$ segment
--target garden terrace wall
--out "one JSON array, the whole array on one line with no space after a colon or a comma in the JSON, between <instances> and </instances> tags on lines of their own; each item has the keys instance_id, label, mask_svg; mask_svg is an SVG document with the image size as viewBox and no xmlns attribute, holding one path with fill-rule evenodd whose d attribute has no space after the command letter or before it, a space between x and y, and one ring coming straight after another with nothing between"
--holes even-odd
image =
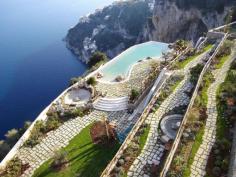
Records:
<instances>
[{"instance_id":1,"label":"garden terrace wall","mask_svg":"<svg viewBox=\"0 0 236 177\"><path fill-rule=\"evenodd\" d=\"M106 177L110 175L111 171L113 170L117 163L119 159L122 155L125 149L126 149L133 139L141 126L142 126L151 110L156 101L159 96L161 92L161 90L165 82L165 80L167 80L169 76L167 77L166 77L162 84L160 86L155 93L147 106L136 123L133 127L129 134L128 135L118 151L106 168L101 175L102 177Z\"/></svg>"},{"instance_id":2,"label":"garden terrace wall","mask_svg":"<svg viewBox=\"0 0 236 177\"><path fill-rule=\"evenodd\" d=\"M228 34L224 34L224 35L212 56L209 59L205 65L202 71L199 76L198 81L197 83L191 99L187 109L180 127L176 136L176 138L173 144L169 154L165 162L164 166L160 175L160 177L165 177L168 171L174 156L177 149L186 125L187 119L189 112L193 105L196 97L197 97L198 91L202 81L204 75L210 66L212 60L214 59L220 48L223 44L226 39ZM218 37L218 33L216 36ZM212 32L210 33L215 33L213 32Z\"/></svg>"},{"instance_id":3,"label":"garden terrace wall","mask_svg":"<svg viewBox=\"0 0 236 177\"><path fill-rule=\"evenodd\" d=\"M221 31L222 33L222 29L226 28L224 27L229 27L236 24L236 21L233 22L225 25L223 25L221 26L213 29L209 31L213 32L217 32L216 31L220 32Z\"/></svg>"}]
</instances>

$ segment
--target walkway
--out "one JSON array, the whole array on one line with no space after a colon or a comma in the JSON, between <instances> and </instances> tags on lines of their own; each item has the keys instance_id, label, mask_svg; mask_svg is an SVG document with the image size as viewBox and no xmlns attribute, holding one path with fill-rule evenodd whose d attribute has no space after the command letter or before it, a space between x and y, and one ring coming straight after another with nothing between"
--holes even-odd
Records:
<instances>
[{"instance_id":1,"label":"walkway","mask_svg":"<svg viewBox=\"0 0 236 177\"><path fill-rule=\"evenodd\" d=\"M70 140L80 133L81 130L94 121L100 119L103 115L103 113L98 111L93 111L92 113L87 116L81 118L81 117L76 118L68 121L64 123L64 124L54 131L48 132L47 137L42 140L41 143L32 148L22 147L20 149L17 154L17 156L21 159L23 163L29 163L30 167L30 168L26 170L22 176L23 177L28 177L32 176L35 170L46 161L54 156L54 153L64 147L68 145Z\"/></svg>"},{"instance_id":2,"label":"walkway","mask_svg":"<svg viewBox=\"0 0 236 177\"><path fill-rule=\"evenodd\" d=\"M189 81L186 77L180 84L176 90L161 104L159 110L154 113L149 114L149 115L146 121L150 126L150 130L148 136L147 141L141 153L136 159L133 164L130 168L128 173L128 177L135 176L146 176L150 174L146 173L145 174L144 166L147 164L152 164L154 161L159 164L164 150L164 145L158 140L160 137L158 130L158 128L161 118L167 113L177 107L183 106L184 105L188 105L190 99L189 98L186 94L185 92L191 90L192 86L189 82Z\"/></svg>"},{"instance_id":3,"label":"walkway","mask_svg":"<svg viewBox=\"0 0 236 177\"><path fill-rule=\"evenodd\" d=\"M159 141L160 135L158 131L160 121L163 117L166 114L175 108L185 105L189 104L190 99L186 93L191 91L189 90L191 90L193 86L192 85L189 81L189 69L193 67L199 63L203 59L207 52L205 52L192 61L187 64L184 69L175 71L175 73L184 73L185 77L184 79L179 85L176 89L160 106L158 110L154 113L149 114L146 121L150 125L150 129L146 143L143 149L140 154L135 160L131 166L128 172L128 177L146 177L150 176L150 169L148 170L144 169L145 165L149 164L153 164L154 161L157 164L159 164L164 151L164 146L160 140Z\"/></svg>"},{"instance_id":4,"label":"walkway","mask_svg":"<svg viewBox=\"0 0 236 177\"><path fill-rule=\"evenodd\" d=\"M230 57L224 64L221 69L215 70L214 74L215 80L210 86L207 93L208 94L207 113L208 117L207 118L203 137L203 141L198 150L194 158L194 161L191 167L191 177L202 177L204 176L206 172L205 168L208 160L208 157L215 142L216 130L217 113L216 102L216 93L218 88L220 84L224 82L228 70L229 70L231 62L232 62L234 58Z\"/></svg>"}]
</instances>

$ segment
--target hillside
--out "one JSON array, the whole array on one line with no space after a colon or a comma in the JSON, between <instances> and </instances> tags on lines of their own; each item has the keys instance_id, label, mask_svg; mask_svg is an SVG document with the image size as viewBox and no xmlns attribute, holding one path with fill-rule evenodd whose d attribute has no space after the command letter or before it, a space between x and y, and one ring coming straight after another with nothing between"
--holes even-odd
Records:
<instances>
[{"instance_id":1,"label":"hillside","mask_svg":"<svg viewBox=\"0 0 236 177\"><path fill-rule=\"evenodd\" d=\"M153 1L149 0L131 0L127 1L117 2L100 10L98 10L94 13L80 19L79 23L74 27L70 29L66 37L67 47L81 59L86 62L93 52L97 50L104 52L111 58L134 44L151 40L167 42L174 42L175 40L180 38L190 40L194 42L201 36L205 34L210 29L225 24L226 19L232 6L233 0L229 0L225 1L221 0L216 1L210 0L205 1L205 0L157 0Z\"/></svg>"}]
</instances>

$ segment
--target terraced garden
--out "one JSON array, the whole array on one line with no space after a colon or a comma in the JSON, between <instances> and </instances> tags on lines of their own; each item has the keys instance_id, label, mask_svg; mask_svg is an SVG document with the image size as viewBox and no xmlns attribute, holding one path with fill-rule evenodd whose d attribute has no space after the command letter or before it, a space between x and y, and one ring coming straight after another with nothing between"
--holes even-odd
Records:
<instances>
[{"instance_id":1,"label":"terraced garden","mask_svg":"<svg viewBox=\"0 0 236 177\"><path fill-rule=\"evenodd\" d=\"M59 151L66 154L65 157L67 160L65 167L59 170L56 170L51 167L54 160L55 159L51 159L44 163L40 168L36 170L33 176L36 177L51 177L80 176L93 177L100 176L101 173L106 166L115 154L120 146L118 142L111 147L104 147L97 145L93 144L90 134L90 129L92 125L92 124L83 129L80 134L76 136L70 141L69 145Z\"/></svg>"}]
</instances>

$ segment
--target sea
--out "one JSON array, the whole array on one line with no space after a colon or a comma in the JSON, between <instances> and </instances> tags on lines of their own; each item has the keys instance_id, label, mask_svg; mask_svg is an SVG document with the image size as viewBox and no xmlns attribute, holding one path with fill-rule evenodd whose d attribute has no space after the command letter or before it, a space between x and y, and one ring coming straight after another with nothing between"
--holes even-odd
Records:
<instances>
[{"instance_id":1,"label":"sea","mask_svg":"<svg viewBox=\"0 0 236 177\"><path fill-rule=\"evenodd\" d=\"M25 121L33 121L42 110L65 89L68 87L70 78L82 75L88 67L83 63L67 49L63 39L66 35L68 30L78 23L80 17L112 3L115 0L1 0L0 3L0 139L4 139L5 132L13 128L18 128L22 127Z\"/></svg>"}]
</instances>

